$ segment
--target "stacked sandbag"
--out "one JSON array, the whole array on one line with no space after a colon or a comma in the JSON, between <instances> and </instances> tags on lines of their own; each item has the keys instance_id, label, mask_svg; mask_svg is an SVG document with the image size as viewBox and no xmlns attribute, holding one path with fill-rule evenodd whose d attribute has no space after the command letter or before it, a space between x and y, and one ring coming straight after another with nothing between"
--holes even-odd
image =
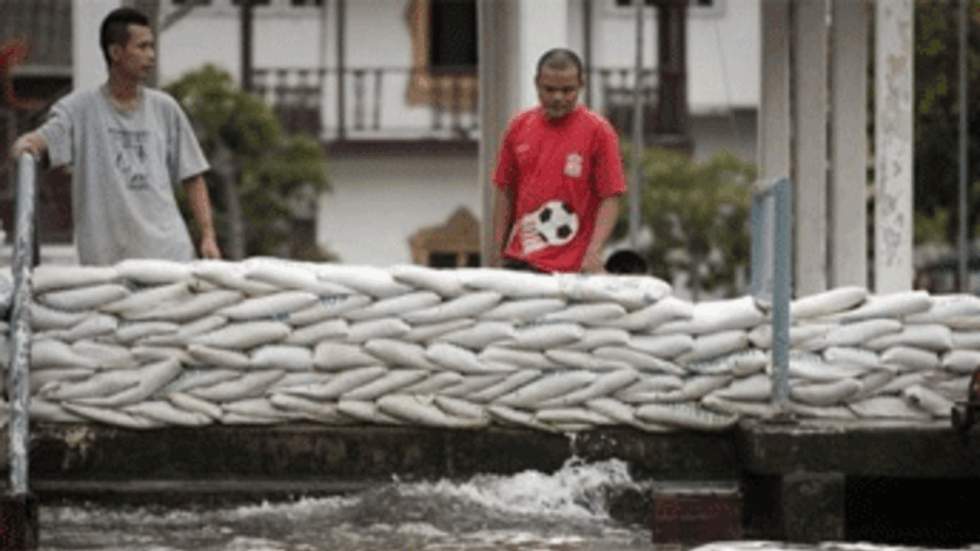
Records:
<instances>
[{"instance_id":1,"label":"stacked sandbag","mask_svg":"<svg viewBox=\"0 0 980 551\"><path fill-rule=\"evenodd\" d=\"M32 418L45 421L94 421L132 428L226 424L273 424L308 420L328 424L404 424L459 428L512 425L551 431L574 431L609 425L628 425L644 430L721 430L744 418L773 416L770 356L772 337L769 315L750 297L693 303L673 297L669 286L653 277L625 276L544 275L489 269L438 270L406 265L387 269L258 258L239 262L205 261L183 264L152 260L129 260L111 267L39 267L33 275ZM789 407L800 417L924 419L949 415L949 400L965 392L966 376L980 361L980 306L974 297L906 293L877 297L860 288L841 288L794 302Z\"/></svg>"}]
</instances>

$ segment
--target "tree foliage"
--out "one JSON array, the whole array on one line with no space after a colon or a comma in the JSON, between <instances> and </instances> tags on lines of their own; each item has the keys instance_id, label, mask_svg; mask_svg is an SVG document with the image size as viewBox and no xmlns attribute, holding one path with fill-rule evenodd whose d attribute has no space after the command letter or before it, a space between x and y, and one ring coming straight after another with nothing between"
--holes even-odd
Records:
<instances>
[{"instance_id":1,"label":"tree foliage","mask_svg":"<svg viewBox=\"0 0 980 551\"><path fill-rule=\"evenodd\" d=\"M646 259L655 275L671 282L679 274L687 274L695 300L702 291L719 292L728 296L739 294L736 273L746 268L749 258L749 214L755 167L728 153L721 153L704 162L698 162L681 153L660 149L649 149L642 159L642 224L650 230L653 239L640 252ZM627 209L623 209L616 233L621 236L625 231Z\"/></svg>"},{"instance_id":2,"label":"tree foliage","mask_svg":"<svg viewBox=\"0 0 980 551\"><path fill-rule=\"evenodd\" d=\"M294 204L315 201L319 193L329 189L323 150L313 137L285 133L273 110L260 99L239 89L228 73L212 65L206 66L186 74L166 88L187 112L204 150L214 169L210 178L220 192L212 194L218 235L223 251L230 258L257 255L286 255L293 227ZM323 259L330 258L328 253L314 251L311 255Z\"/></svg>"}]
</instances>

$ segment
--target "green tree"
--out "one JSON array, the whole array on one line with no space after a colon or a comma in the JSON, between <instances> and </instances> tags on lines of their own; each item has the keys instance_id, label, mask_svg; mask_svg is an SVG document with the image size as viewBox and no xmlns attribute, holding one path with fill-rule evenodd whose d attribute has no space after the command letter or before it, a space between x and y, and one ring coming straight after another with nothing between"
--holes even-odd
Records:
<instances>
[{"instance_id":1,"label":"green tree","mask_svg":"<svg viewBox=\"0 0 980 551\"><path fill-rule=\"evenodd\" d=\"M736 274L747 267L749 259L749 215L755 168L728 153L721 153L704 162L696 162L686 155L664 149L649 149L643 157L642 222L652 233L652 241L640 252L646 259L655 275L669 281L682 272L688 274L694 300L704 291L720 291L729 297L738 294ZM623 235L626 225L626 214L628 209L623 208L616 235Z\"/></svg>"},{"instance_id":2,"label":"green tree","mask_svg":"<svg viewBox=\"0 0 980 551\"><path fill-rule=\"evenodd\" d=\"M212 65L188 73L167 87L187 113L213 169L210 178L217 190L213 198L218 235L225 256L234 259L255 255L287 256L295 203L314 201L319 193L329 189L323 150L314 138L303 135L290 135L283 130L273 110L258 98L239 89L226 72ZM309 259L328 259L332 256L313 247L298 254Z\"/></svg>"},{"instance_id":3,"label":"green tree","mask_svg":"<svg viewBox=\"0 0 980 551\"><path fill-rule=\"evenodd\" d=\"M915 242L956 242L958 224L959 134L958 123L960 104L958 96L959 62L959 43L958 30L959 2L917 0L915 7L915 149L914 166ZM968 208L970 219L975 223L980 222L975 214L980 208L980 180L977 169L980 164L980 112L977 108L977 100L980 96L980 8L980 0L970 0L968 25L967 72L969 95L967 102L969 133L968 157L972 162L968 169L972 183Z\"/></svg>"}]
</instances>

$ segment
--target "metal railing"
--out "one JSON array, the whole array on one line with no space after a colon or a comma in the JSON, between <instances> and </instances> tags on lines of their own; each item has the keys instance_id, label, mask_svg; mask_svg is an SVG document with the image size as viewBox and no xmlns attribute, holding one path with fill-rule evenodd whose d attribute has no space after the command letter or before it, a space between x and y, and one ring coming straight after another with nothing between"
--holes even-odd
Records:
<instances>
[{"instance_id":1,"label":"metal railing","mask_svg":"<svg viewBox=\"0 0 980 551\"><path fill-rule=\"evenodd\" d=\"M13 268L14 281L10 322L10 333L11 341L7 383L10 417L8 434L9 438L10 490L13 496L22 496L28 494L29 402L29 373L31 338L31 280L33 264L34 216L37 173L37 161L29 154L23 154L18 159L17 188Z\"/></svg>"},{"instance_id":2,"label":"metal railing","mask_svg":"<svg viewBox=\"0 0 980 551\"><path fill-rule=\"evenodd\" d=\"M791 181L786 177L773 182L769 187L753 194L751 210L751 294L759 301L767 304L771 307L772 339L772 364L773 402L781 416L787 415L786 405L789 397L788 377L791 321L790 306L792 283L792 194Z\"/></svg>"},{"instance_id":3,"label":"metal railing","mask_svg":"<svg viewBox=\"0 0 980 551\"><path fill-rule=\"evenodd\" d=\"M446 68L377 66L373 67L321 68L277 67L258 68L253 71L253 90L276 111L285 127L293 131L304 131L326 142L376 140L476 141L479 137L478 86L476 66ZM647 68L639 73L644 129L649 143L656 143L656 136L674 136L686 134L686 103L683 99L683 76ZM629 136L632 126L633 97L637 74L633 68L613 67L589 67L581 100L594 110L606 116L621 134Z\"/></svg>"}]
</instances>

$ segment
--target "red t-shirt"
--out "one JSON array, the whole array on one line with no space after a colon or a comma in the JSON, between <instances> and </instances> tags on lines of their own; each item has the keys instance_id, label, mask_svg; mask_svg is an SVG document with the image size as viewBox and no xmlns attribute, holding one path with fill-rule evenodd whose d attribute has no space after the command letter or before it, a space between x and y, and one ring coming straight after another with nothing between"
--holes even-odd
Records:
<instances>
[{"instance_id":1,"label":"red t-shirt","mask_svg":"<svg viewBox=\"0 0 980 551\"><path fill-rule=\"evenodd\" d=\"M566 116L554 121L548 120L540 106L520 113L510 122L500 149L493 181L500 189L511 188L514 193L513 227L503 254L509 258L524 261L541 270L552 272L570 272L579 271L594 228L597 209L602 199L623 193L626 188L617 135L611 125L603 118L580 105Z\"/></svg>"}]
</instances>

